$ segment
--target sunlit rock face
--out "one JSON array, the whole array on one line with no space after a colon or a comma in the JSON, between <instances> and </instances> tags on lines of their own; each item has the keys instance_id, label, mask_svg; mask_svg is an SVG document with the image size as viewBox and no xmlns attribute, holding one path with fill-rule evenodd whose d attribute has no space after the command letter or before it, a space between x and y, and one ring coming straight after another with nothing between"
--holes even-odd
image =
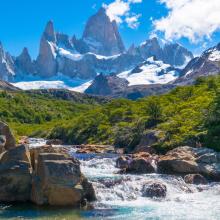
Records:
<instances>
[{"instance_id":1,"label":"sunlit rock face","mask_svg":"<svg viewBox=\"0 0 220 220\"><path fill-rule=\"evenodd\" d=\"M5 52L3 46L0 41L0 79L3 80L8 81L12 80L15 74L14 63L14 61L10 54Z\"/></svg>"},{"instance_id":2,"label":"sunlit rock face","mask_svg":"<svg viewBox=\"0 0 220 220\"><path fill-rule=\"evenodd\" d=\"M56 36L53 24L53 22L49 21L41 38L39 55L36 62L37 66L38 74L43 77L50 77L56 74L57 73L56 46Z\"/></svg>"},{"instance_id":3,"label":"sunlit rock face","mask_svg":"<svg viewBox=\"0 0 220 220\"><path fill-rule=\"evenodd\" d=\"M98 12L98 13L91 17L88 21L85 28L82 39L88 46L89 51L98 54L108 56L119 54L125 51L125 48L122 40L119 33L117 25L115 21L110 21L110 18L108 17L104 8L101 8Z\"/></svg>"}]
</instances>

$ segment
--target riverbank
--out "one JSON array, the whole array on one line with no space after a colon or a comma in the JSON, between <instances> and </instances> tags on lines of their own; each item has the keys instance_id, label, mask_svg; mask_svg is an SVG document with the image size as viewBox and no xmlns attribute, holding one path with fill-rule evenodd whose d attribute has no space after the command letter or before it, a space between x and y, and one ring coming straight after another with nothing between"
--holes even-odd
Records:
<instances>
[{"instance_id":1,"label":"riverbank","mask_svg":"<svg viewBox=\"0 0 220 220\"><path fill-rule=\"evenodd\" d=\"M139 175L131 174L118 174L119 169L115 167L118 155L110 154L76 154L77 149L70 146L63 146L69 149L69 153L80 160L82 173L92 182L97 196L97 201L93 203L95 209L89 210L59 209L34 207L29 205L12 206L5 209L1 209L0 214L1 219L14 219L18 216L24 219L66 219L72 219L76 220L87 219L95 220L110 219L119 220L124 219L128 220L141 219L155 219L159 220L182 219L186 220L190 219L201 220L210 219L217 220L220 216L220 202L219 198L220 192L220 184L213 182L206 185L200 185L186 184L182 177L164 174L143 174ZM166 185L167 189L167 193L166 197L161 199L142 197L142 185L149 181L159 181ZM33 145L35 147L42 144L43 140L39 140L35 139Z\"/></svg>"}]
</instances>

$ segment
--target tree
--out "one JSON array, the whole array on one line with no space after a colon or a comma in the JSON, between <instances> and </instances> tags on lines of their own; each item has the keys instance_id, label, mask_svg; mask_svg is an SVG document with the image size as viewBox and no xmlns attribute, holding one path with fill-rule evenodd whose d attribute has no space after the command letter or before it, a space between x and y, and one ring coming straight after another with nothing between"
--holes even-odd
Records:
<instances>
[{"instance_id":1,"label":"tree","mask_svg":"<svg viewBox=\"0 0 220 220\"><path fill-rule=\"evenodd\" d=\"M155 97L151 97L153 98L149 98L148 103L147 101L146 112L149 118L148 119L147 123L147 127L151 127L157 125L162 119L162 109L159 99Z\"/></svg>"}]
</instances>

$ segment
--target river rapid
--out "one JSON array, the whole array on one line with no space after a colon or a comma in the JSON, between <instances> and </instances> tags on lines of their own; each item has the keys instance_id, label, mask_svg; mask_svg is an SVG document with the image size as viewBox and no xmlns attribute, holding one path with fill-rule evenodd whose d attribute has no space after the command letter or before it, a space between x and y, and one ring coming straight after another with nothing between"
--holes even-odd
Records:
<instances>
[{"instance_id":1,"label":"river rapid","mask_svg":"<svg viewBox=\"0 0 220 220\"><path fill-rule=\"evenodd\" d=\"M68 208L59 208L39 207L28 204L20 204L12 205L0 204L0 219L35 219L50 220L54 219L77 220L100 220L104 219L109 220L185 220L220 220L220 183L212 183L208 185L202 185L198 186L185 184L182 178L175 176L154 174L146 175L128 175L116 174L119 170L114 166L118 155L110 154L101 155L89 154L76 154L76 150L69 145L70 154L80 160L82 173L92 182L96 192L97 197L97 201L93 203L94 209L89 211L75 210ZM145 182L152 180L156 180L164 183L167 187L167 195L165 199L153 199L142 197L142 188ZM40 139L30 139L30 147L36 147L44 145L46 140Z\"/></svg>"}]
</instances>

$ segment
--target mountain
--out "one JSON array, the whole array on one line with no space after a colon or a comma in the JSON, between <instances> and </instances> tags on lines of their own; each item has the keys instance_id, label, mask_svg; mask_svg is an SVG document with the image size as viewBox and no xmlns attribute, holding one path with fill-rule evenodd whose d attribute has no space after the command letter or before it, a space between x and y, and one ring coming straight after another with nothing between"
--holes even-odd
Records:
<instances>
[{"instance_id":1,"label":"mountain","mask_svg":"<svg viewBox=\"0 0 220 220\"><path fill-rule=\"evenodd\" d=\"M129 82L125 79L120 78L115 75L104 76L102 73L95 78L93 82L85 91L86 94L100 95L103 96L113 96L119 92L123 91L124 90L128 87Z\"/></svg>"},{"instance_id":2,"label":"mountain","mask_svg":"<svg viewBox=\"0 0 220 220\"><path fill-rule=\"evenodd\" d=\"M32 61L31 57L27 48L25 47L22 52L15 60L15 64L17 71L17 75L19 71L19 76L24 75L24 78L26 74L31 74L29 73L34 74L36 72L34 63Z\"/></svg>"},{"instance_id":3,"label":"mountain","mask_svg":"<svg viewBox=\"0 0 220 220\"><path fill-rule=\"evenodd\" d=\"M125 51L125 47L122 40L120 35L118 29L116 22L114 21L111 22L109 17L107 16L105 8L101 8L98 12L98 13L92 16L88 21L85 28L82 39L88 47L88 52L91 52L97 54L106 56L110 56L120 54L124 52Z\"/></svg>"},{"instance_id":4,"label":"mountain","mask_svg":"<svg viewBox=\"0 0 220 220\"><path fill-rule=\"evenodd\" d=\"M39 55L38 56L36 61L37 67L37 71L40 76L46 77L50 77L56 74L58 69L57 64L56 56L57 56L56 52L57 48L56 41L56 34L54 28L53 22L51 21L49 21L46 26L45 30L41 38Z\"/></svg>"},{"instance_id":5,"label":"mountain","mask_svg":"<svg viewBox=\"0 0 220 220\"><path fill-rule=\"evenodd\" d=\"M215 75L220 73L220 44L218 44L218 45L207 50L202 53L202 55L191 60L186 67L182 70L180 78L176 80L175 84L184 84L182 85L190 84L194 82L196 78L203 76Z\"/></svg>"},{"instance_id":6,"label":"mountain","mask_svg":"<svg viewBox=\"0 0 220 220\"><path fill-rule=\"evenodd\" d=\"M19 91L20 89L5 81L1 80L0 81L0 90L9 91Z\"/></svg>"},{"instance_id":7,"label":"mountain","mask_svg":"<svg viewBox=\"0 0 220 220\"><path fill-rule=\"evenodd\" d=\"M155 38L149 39L137 46L133 45L127 50L126 50L115 21L111 21L107 15L105 9L101 8L97 13L89 18L84 30L82 37L78 39L76 36L71 37L64 33L59 32L55 30L54 24L51 20L47 23L40 40L39 53L36 60L32 60L27 48L24 48L19 57L14 57L4 51L2 44L0 47L0 78L11 82L15 82L17 86L32 88L34 81L34 88L50 88L70 88L82 86L84 82L83 90L92 83L88 83L101 74L104 76L109 76L109 81L116 74L121 78L125 78L128 82L128 86L144 84L163 84L172 81L178 76L176 66L183 66L189 59L193 58L192 53L185 48L178 44L166 44L162 47L159 39ZM121 87L121 80L114 80L114 84L110 83L110 90L114 91ZM148 59L155 56L156 62L152 63ZM64 80L71 81L70 85L65 85ZM72 81L83 82L79 84ZM116 81L120 84L116 86Z\"/></svg>"},{"instance_id":8,"label":"mountain","mask_svg":"<svg viewBox=\"0 0 220 220\"><path fill-rule=\"evenodd\" d=\"M170 43L167 43L162 47L156 37L153 38L148 40L147 40L139 46L136 48L136 52L135 53L140 55L142 58L146 59L151 57L154 56L159 60L163 61L164 63L169 64L173 66L180 67L186 65L192 58L193 60L193 54L188 50L179 44L175 43L174 44Z\"/></svg>"},{"instance_id":9,"label":"mountain","mask_svg":"<svg viewBox=\"0 0 220 220\"><path fill-rule=\"evenodd\" d=\"M169 91L169 89L175 87L171 85L172 81L178 78L180 70L173 67L168 64L164 64L162 61L158 61L155 57L151 57L134 68L128 71L123 72L117 75L110 75L106 76L102 74L98 75L94 80L90 86L85 90L85 93L89 94L106 96L117 97L121 97L134 99L142 97L146 95L159 94Z\"/></svg>"},{"instance_id":10,"label":"mountain","mask_svg":"<svg viewBox=\"0 0 220 220\"><path fill-rule=\"evenodd\" d=\"M8 81L12 80L15 74L15 70L14 61L10 54L5 52L3 46L1 42L0 43L0 80L3 80Z\"/></svg>"}]
</instances>

